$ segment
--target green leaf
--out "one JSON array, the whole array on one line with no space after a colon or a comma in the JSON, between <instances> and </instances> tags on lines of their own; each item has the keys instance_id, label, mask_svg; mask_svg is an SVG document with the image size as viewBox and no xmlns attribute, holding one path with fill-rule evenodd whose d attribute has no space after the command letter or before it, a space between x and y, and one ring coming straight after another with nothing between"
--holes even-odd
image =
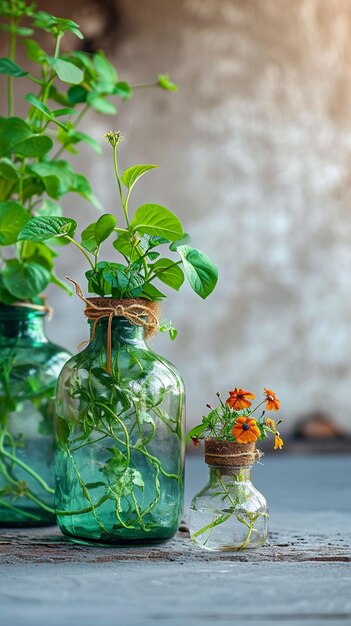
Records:
<instances>
[{"instance_id":1,"label":"green leaf","mask_svg":"<svg viewBox=\"0 0 351 626\"><path fill-rule=\"evenodd\" d=\"M129 168L124 171L122 175L122 180L125 186L130 190L131 190L139 178L148 171L158 167L157 165L149 165L137 165Z\"/></svg>"},{"instance_id":2,"label":"green leaf","mask_svg":"<svg viewBox=\"0 0 351 626\"><path fill-rule=\"evenodd\" d=\"M170 287L178 291L182 285L184 281L184 276L183 272L179 266L175 264L171 259L162 258L152 265L152 269L157 273L156 277L161 281Z\"/></svg>"},{"instance_id":3,"label":"green leaf","mask_svg":"<svg viewBox=\"0 0 351 626\"><path fill-rule=\"evenodd\" d=\"M57 116L58 117L72 115L76 113L76 110L73 108L60 108L62 109L57 109L53 111L52 110L52 114L56 121ZM65 128L67 127L65 123Z\"/></svg>"},{"instance_id":4,"label":"green leaf","mask_svg":"<svg viewBox=\"0 0 351 626\"><path fill-rule=\"evenodd\" d=\"M102 148L98 141L97 141L90 136L82 132L78 131L69 130L60 140L64 145L70 144L74 144L78 143L82 141L88 145L95 150L98 154L102 154Z\"/></svg>"},{"instance_id":5,"label":"green leaf","mask_svg":"<svg viewBox=\"0 0 351 626\"><path fill-rule=\"evenodd\" d=\"M178 90L178 89L177 85L173 83L170 79L168 74L159 74L158 77L158 86L165 90L174 92Z\"/></svg>"},{"instance_id":6,"label":"green leaf","mask_svg":"<svg viewBox=\"0 0 351 626\"><path fill-rule=\"evenodd\" d=\"M97 208L97 209L101 210L102 206L98 198L94 195L88 180L86 177L80 174L75 174L75 178L73 187L72 187L71 191L78 193Z\"/></svg>"},{"instance_id":7,"label":"green leaf","mask_svg":"<svg viewBox=\"0 0 351 626\"><path fill-rule=\"evenodd\" d=\"M35 26L53 34L56 37L61 34L67 31L73 32L80 40L84 38L82 34L79 29L79 25L75 22L73 20L61 18L56 17L44 11L37 11L35 14L34 20L33 22Z\"/></svg>"},{"instance_id":8,"label":"green leaf","mask_svg":"<svg viewBox=\"0 0 351 626\"><path fill-rule=\"evenodd\" d=\"M144 283L143 288L141 295L141 297L145 298L151 301L161 301L166 298L166 295L156 288L153 284L149 283Z\"/></svg>"},{"instance_id":9,"label":"green leaf","mask_svg":"<svg viewBox=\"0 0 351 626\"><path fill-rule=\"evenodd\" d=\"M68 443L70 432L70 426L66 419L58 415L57 414L56 432L58 444L64 445Z\"/></svg>"},{"instance_id":10,"label":"green leaf","mask_svg":"<svg viewBox=\"0 0 351 626\"><path fill-rule=\"evenodd\" d=\"M133 93L132 87L126 82L122 81L116 83L112 92L112 95L120 96L121 97L126 101L130 99L132 97Z\"/></svg>"},{"instance_id":11,"label":"green leaf","mask_svg":"<svg viewBox=\"0 0 351 626\"><path fill-rule=\"evenodd\" d=\"M216 267L209 257L197 249L196 249L186 245L177 247L177 253L182 257L184 273L190 285L197 294L204 299L212 292L216 285L218 278L218 271Z\"/></svg>"},{"instance_id":12,"label":"green leaf","mask_svg":"<svg viewBox=\"0 0 351 626\"><path fill-rule=\"evenodd\" d=\"M17 240L32 241L41 242L56 237L73 236L76 228L78 224L73 219L69 218L51 216L37 216L29 220L19 234Z\"/></svg>"},{"instance_id":13,"label":"green leaf","mask_svg":"<svg viewBox=\"0 0 351 626\"><path fill-rule=\"evenodd\" d=\"M23 77L29 74L28 73L28 72L24 70L10 59L6 57L2 57L4 58L0 58L0 74L3 74L15 77Z\"/></svg>"},{"instance_id":14,"label":"green leaf","mask_svg":"<svg viewBox=\"0 0 351 626\"><path fill-rule=\"evenodd\" d=\"M98 245L99 245L108 238L113 231L116 225L117 221L114 215L110 214L103 214L97 221L95 227L95 238Z\"/></svg>"},{"instance_id":15,"label":"green leaf","mask_svg":"<svg viewBox=\"0 0 351 626\"><path fill-rule=\"evenodd\" d=\"M132 261L134 261L140 257L135 247L131 242L131 236L129 232L119 232L117 239L113 243L113 247L122 254L126 257Z\"/></svg>"},{"instance_id":16,"label":"green leaf","mask_svg":"<svg viewBox=\"0 0 351 626\"><path fill-rule=\"evenodd\" d=\"M76 85L71 87L70 87L67 92L68 101L73 104L81 103L86 102L88 93L89 93L85 88L80 85Z\"/></svg>"},{"instance_id":17,"label":"green leaf","mask_svg":"<svg viewBox=\"0 0 351 626\"><path fill-rule=\"evenodd\" d=\"M183 230L181 222L173 213L163 206L156 204L145 204L137 209L133 218L131 225L136 232L164 237L171 241L175 241L183 236Z\"/></svg>"},{"instance_id":18,"label":"green leaf","mask_svg":"<svg viewBox=\"0 0 351 626\"><path fill-rule=\"evenodd\" d=\"M53 122L65 130L66 126L61 122L57 121L56 117L58 113L61 114L63 110L64 114L70 114L75 109L63 109L55 111L51 111L47 105L45 104L32 93L25 94L25 99L34 107L42 113L47 117Z\"/></svg>"},{"instance_id":19,"label":"green leaf","mask_svg":"<svg viewBox=\"0 0 351 626\"><path fill-rule=\"evenodd\" d=\"M50 63L55 70L58 76L62 82L70 84L77 85L81 83L84 79L84 75L83 71L74 64L59 58L58 59L50 58Z\"/></svg>"},{"instance_id":20,"label":"green leaf","mask_svg":"<svg viewBox=\"0 0 351 626\"><path fill-rule=\"evenodd\" d=\"M113 65L112 65L101 50L95 53L93 59L93 63L96 71L98 75L98 84L103 92L110 93L114 90L117 79L117 73Z\"/></svg>"},{"instance_id":21,"label":"green leaf","mask_svg":"<svg viewBox=\"0 0 351 626\"><path fill-rule=\"evenodd\" d=\"M91 106L93 108L100 113L113 115L117 113L116 107L110 102L95 92L90 92L87 97L87 101Z\"/></svg>"},{"instance_id":22,"label":"green leaf","mask_svg":"<svg viewBox=\"0 0 351 626\"><path fill-rule=\"evenodd\" d=\"M0 245L9 245L14 244L17 240L17 236L18 234L29 219L29 214L22 206L15 202L11 201L0 202Z\"/></svg>"},{"instance_id":23,"label":"green leaf","mask_svg":"<svg viewBox=\"0 0 351 626\"><path fill-rule=\"evenodd\" d=\"M131 271L123 265L117 263L99 262L97 266L98 271L102 270L102 277L107 284L111 286L111 292L112 296L117 298L130 297L139 297L142 291L142 286L144 283L144 278L136 272Z\"/></svg>"},{"instance_id":24,"label":"green leaf","mask_svg":"<svg viewBox=\"0 0 351 626\"><path fill-rule=\"evenodd\" d=\"M3 125L1 136L2 140L8 143L9 147L11 148L18 143L19 143L32 136L33 134L31 128L25 121L20 118L16 117L11 117L6 119Z\"/></svg>"},{"instance_id":25,"label":"green leaf","mask_svg":"<svg viewBox=\"0 0 351 626\"><path fill-rule=\"evenodd\" d=\"M29 167L29 170L40 178L49 196L55 199L59 198L63 195L74 189L75 183L75 175L69 163L58 160L56 161L42 162L34 164Z\"/></svg>"},{"instance_id":26,"label":"green leaf","mask_svg":"<svg viewBox=\"0 0 351 626\"><path fill-rule=\"evenodd\" d=\"M54 258L58 256L57 253L52 250L47 246L43 243L40 243L28 241L24 249L21 260L26 262L29 261L35 262L49 270L51 272L54 266Z\"/></svg>"},{"instance_id":27,"label":"green leaf","mask_svg":"<svg viewBox=\"0 0 351 626\"><path fill-rule=\"evenodd\" d=\"M53 146L53 142L51 138L47 136L38 134L32 136L20 143L19 143L14 146L14 152L18 155L22 157L35 158L41 158L51 150Z\"/></svg>"},{"instance_id":28,"label":"green leaf","mask_svg":"<svg viewBox=\"0 0 351 626\"><path fill-rule=\"evenodd\" d=\"M34 262L23 263L17 260L11 260L7 262L3 271L3 279L5 287L13 295L22 300L30 299L42 292L50 282L50 272L45 268Z\"/></svg>"},{"instance_id":29,"label":"green leaf","mask_svg":"<svg viewBox=\"0 0 351 626\"><path fill-rule=\"evenodd\" d=\"M33 94L29 93L25 95L25 99L36 108L46 115L47 117L52 118L52 114L50 110L46 104L45 104Z\"/></svg>"},{"instance_id":30,"label":"green leaf","mask_svg":"<svg viewBox=\"0 0 351 626\"><path fill-rule=\"evenodd\" d=\"M20 156L27 157L39 158L45 155L53 146L53 142L50 137L38 134L33 134L30 126L20 118L14 117L10 117L3 123L2 130L0 134L0 151L4 154L9 154L14 153Z\"/></svg>"},{"instance_id":31,"label":"green leaf","mask_svg":"<svg viewBox=\"0 0 351 626\"><path fill-rule=\"evenodd\" d=\"M5 157L0 159L0 176L8 180L15 182L18 180L19 176L19 171L11 160Z\"/></svg>"},{"instance_id":32,"label":"green leaf","mask_svg":"<svg viewBox=\"0 0 351 626\"><path fill-rule=\"evenodd\" d=\"M24 41L26 48L26 52L29 59L35 62L42 64L47 58L47 56L45 52L35 40L28 39Z\"/></svg>"},{"instance_id":33,"label":"green leaf","mask_svg":"<svg viewBox=\"0 0 351 626\"><path fill-rule=\"evenodd\" d=\"M193 437L196 438L200 437L205 431L206 429L206 425L202 424L200 424L196 426L190 431L189 432L186 437L186 441L188 444Z\"/></svg>"},{"instance_id":34,"label":"green leaf","mask_svg":"<svg viewBox=\"0 0 351 626\"><path fill-rule=\"evenodd\" d=\"M88 250L90 252L94 254L98 247L98 244L95 238L95 227L96 223L95 222L91 224L81 232L81 242L84 248Z\"/></svg>"},{"instance_id":35,"label":"green leaf","mask_svg":"<svg viewBox=\"0 0 351 626\"><path fill-rule=\"evenodd\" d=\"M177 241L172 242L169 248L171 251L176 252L178 246L187 244L186 245L190 243L190 238L189 234L185 233L184 232L184 236L180 239Z\"/></svg>"},{"instance_id":36,"label":"green leaf","mask_svg":"<svg viewBox=\"0 0 351 626\"><path fill-rule=\"evenodd\" d=\"M10 293L5 287L3 281L2 274L0 271L0 302L4 304L11 304L17 300L17 298Z\"/></svg>"},{"instance_id":37,"label":"green leaf","mask_svg":"<svg viewBox=\"0 0 351 626\"><path fill-rule=\"evenodd\" d=\"M154 420L150 414L145 411L139 411L137 415L138 419L138 420L141 424L146 423L151 424L155 424Z\"/></svg>"},{"instance_id":38,"label":"green leaf","mask_svg":"<svg viewBox=\"0 0 351 626\"><path fill-rule=\"evenodd\" d=\"M173 327L172 323L168 320L164 320L160 325L159 327L159 331L162 332L168 332L171 341L175 340L178 334L178 331Z\"/></svg>"}]
</instances>

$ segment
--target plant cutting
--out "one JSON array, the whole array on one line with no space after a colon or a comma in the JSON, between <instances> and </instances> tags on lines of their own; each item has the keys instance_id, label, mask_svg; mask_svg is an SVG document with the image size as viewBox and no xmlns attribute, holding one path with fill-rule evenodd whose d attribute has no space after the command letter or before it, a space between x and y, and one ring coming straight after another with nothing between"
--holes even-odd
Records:
<instances>
[{"instance_id":1,"label":"plant cutting","mask_svg":"<svg viewBox=\"0 0 351 626\"><path fill-rule=\"evenodd\" d=\"M56 503L58 522L63 532L76 540L109 543L127 543L161 541L172 537L177 529L182 510L184 446L184 387L181 377L174 366L150 350L146 339L159 329L158 302L166 297L161 288L167 286L178 291L186 279L197 294L206 299L217 283L217 269L206 255L190 245L177 216L167 208L154 203L143 204L131 212L131 195L137 180L157 166L149 164L132 166L120 173L118 150L123 138L119 132L110 132L105 136L112 149L116 186L121 208L119 215L105 214L82 231L80 239L75 236L77 224L73 219L54 216L39 216L27 221L17 239L34 243L46 241L54 237L71 242L85 258L87 263L87 291L95 295L86 299L80 286L73 279L77 294L86 304L85 312L91 327L91 336L86 348L67 362L59 377L57 396L58 442ZM101 260L101 245L111 239L116 255L116 262ZM176 331L169 322L163 325L173 339Z\"/></svg>"},{"instance_id":2,"label":"plant cutting","mask_svg":"<svg viewBox=\"0 0 351 626\"><path fill-rule=\"evenodd\" d=\"M265 498L251 483L251 466L261 458L261 452L256 449L256 442L274 435L274 449L282 449L283 441L277 428L281 422L266 416L266 411L280 411L280 401L271 389L264 388L264 398L255 408L251 408L255 395L247 390L236 388L230 392L226 402L222 401L221 396L218 392L219 406L215 408L208 404L209 412L187 435L187 441L192 440L196 448L203 438L205 445L205 462L210 466L209 483L193 498L190 509L190 534L193 542L201 548L209 550L228 551L259 547L265 543L268 533L268 508Z\"/></svg>"},{"instance_id":3,"label":"plant cutting","mask_svg":"<svg viewBox=\"0 0 351 626\"><path fill-rule=\"evenodd\" d=\"M124 103L133 95L134 87L118 78L117 72L101 50L92 55L81 51L61 52L62 40L66 33L72 33L81 41L83 35L75 22L37 10L34 4L19 0L0 0L0 29L8 39L9 55L0 59L0 84L7 103L7 115L0 118L0 525L24 525L54 522L53 497L53 425L55 384L59 372L70 354L47 340L42 322L50 310L42 294L50 283L71 293L66 284L55 273L55 262L60 250L56 243L67 243L68 239L34 242L16 240L20 230L34 216L62 216L61 200L69 193L77 194L98 208L102 208L87 178L75 170L64 154L74 157L82 146L99 154L102 146L93 137L79 129L83 118L91 110L101 113L115 115L117 111L114 102ZM18 82L29 85L20 106L27 105L25 117L18 117L19 101L15 89ZM165 90L176 90L167 75L160 75L154 84ZM23 68L15 61L19 47L25 50L28 61ZM40 33L51 36L47 50L40 45Z\"/></svg>"}]
</instances>

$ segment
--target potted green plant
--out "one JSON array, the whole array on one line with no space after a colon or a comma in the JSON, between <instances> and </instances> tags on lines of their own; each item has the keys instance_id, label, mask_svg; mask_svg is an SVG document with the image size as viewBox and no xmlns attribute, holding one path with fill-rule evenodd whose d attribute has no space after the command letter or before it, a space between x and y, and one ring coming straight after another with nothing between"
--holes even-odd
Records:
<instances>
[{"instance_id":1,"label":"potted green plant","mask_svg":"<svg viewBox=\"0 0 351 626\"><path fill-rule=\"evenodd\" d=\"M179 291L186 278L196 293L206 299L217 283L217 269L207 256L189 244L178 217L168 209L157 204L144 204L131 213L130 206L131 193L138 178L157 166L149 164L130 167L120 174L117 153L122 138L119 132L109 132L106 136L111 147L123 222L113 214L105 214L83 231L80 240L75 239L76 222L72 219L44 216L34 217L25 224L18 237L19 241L38 243L56 237L69 240L83 253L87 261L87 290L95 296L87 299L76 282L77 295L86 303L85 313L91 326L91 336L86 348L67 362L59 377L57 395L58 441L56 473L56 503L58 522L63 532L76 540L115 543L153 542L168 539L176 532L182 510L184 446L184 385L174 365L150 350L146 338L158 329L158 302L165 298L162 284ZM101 246L111 236L118 260L111 262L100 260ZM161 326L174 338L176 332L169 322Z\"/></svg>"},{"instance_id":2,"label":"potted green plant","mask_svg":"<svg viewBox=\"0 0 351 626\"><path fill-rule=\"evenodd\" d=\"M215 408L208 404L209 413L203 417L202 422L191 430L186 437L188 441L192 440L197 448L201 439L205 441L205 461L209 467L209 481L201 491L193 497L190 508L190 535L193 542L201 548L213 551L232 551L258 547L265 543L268 533L268 508L265 498L251 483L251 466L261 458L261 452L256 449L256 442L274 435L274 449L282 449L283 441L276 427L281 423L265 415L266 410L279 411L280 402L275 393L268 388L264 388L264 398L253 410L251 407L255 394L240 388L234 388L224 404L218 392L219 406ZM259 414L253 415L264 403L266 408Z\"/></svg>"},{"instance_id":3,"label":"potted green plant","mask_svg":"<svg viewBox=\"0 0 351 626\"><path fill-rule=\"evenodd\" d=\"M0 0L0 28L9 39L9 56L0 59L0 78L3 93L7 92L7 116L0 117L0 525L42 524L54 521L53 500L53 425L55 385L58 374L69 355L67 351L51 343L44 334L43 321L49 309L41 295L50 283L70 291L55 273L55 262L58 252L54 240L35 242L17 241L17 235L32 216L62 218L61 199L69 193L78 194L96 207L100 207L87 178L74 170L71 164L62 157L65 152L75 156L82 144L100 154L101 146L92 136L80 130L78 125L89 110L114 115L117 110L112 100L126 101L133 95L133 88L124 81L119 81L116 71L101 50L92 55L81 51L61 52L61 40L66 33L73 33L79 39L83 38L78 25L71 20L53 16L22 0ZM18 101L14 91L16 81L25 81L29 86L24 100L28 107L25 119L17 116ZM30 65L39 69L35 74L15 63L18 46L24 46ZM42 31L52 36L50 50L44 50L34 34ZM160 75L154 84L169 90L177 89L166 75ZM68 243L68 237L60 242Z\"/></svg>"}]
</instances>

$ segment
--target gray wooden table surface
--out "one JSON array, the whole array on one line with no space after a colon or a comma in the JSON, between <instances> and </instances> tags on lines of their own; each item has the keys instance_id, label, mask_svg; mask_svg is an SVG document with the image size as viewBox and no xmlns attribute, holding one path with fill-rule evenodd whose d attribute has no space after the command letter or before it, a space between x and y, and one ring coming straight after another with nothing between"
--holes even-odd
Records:
<instances>
[{"instance_id":1,"label":"gray wooden table surface","mask_svg":"<svg viewBox=\"0 0 351 626\"><path fill-rule=\"evenodd\" d=\"M351 457L346 455L315 457L279 455L264 457L264 463L254 469L254 483L269 500L271 516L269 544L262 549L232 553L207 553L193 546L184 527L171 542L150 548L113 548L85 547L68 542L55 527L36 530L1 529L0 534L0 626L60 626L67 623L71 626L103 626L107 624L130 626L163 624L188 626L232 623L267 624L351 624ZM200 459L189 458L187 462L186 509L191 497L205 482L206 468Z\"/></svg>"}]
</instances>

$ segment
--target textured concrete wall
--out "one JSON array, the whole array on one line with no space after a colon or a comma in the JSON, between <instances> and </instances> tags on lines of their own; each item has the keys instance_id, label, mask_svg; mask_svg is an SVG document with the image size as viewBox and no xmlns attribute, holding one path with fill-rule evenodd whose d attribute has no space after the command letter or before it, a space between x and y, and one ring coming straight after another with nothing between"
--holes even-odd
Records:
<instances>
[{"instance_id":1,"label":"textured concrete wall","mask_svg":"<svg viewBox=\"0 0 351 626\"><path fill-rule=\"evenodd\" d=\"M121 77L136 82L152 79L158 71L168 71L181 88L175 96L153 91L138 93L133 101L121 107L117 120L92 114L82 125L100 139L105 130L119 128L127 138L120 155L125 167L137 162L160 163L161 169L145 178L133 200L159 202L178 212L193 237L193 244L210 254L219 266L220 278L216 292L204 303L186 287L180 295L172 291L164 310L181 332L173 345L163 336L154 345L180 368L187 386L189 422L199 419L206 401L211 401L217 388L224 392L236 385L256 390L265 385L275 389L281 398L284 416L292 421L302 412L321 408L350 430L351 329L350 271L351 263L350 173L351 147L351 3L347 0L264 0L120 0L114 42L108 41L106 52L117 65ZM49 335L72 349L87 334L79 302L55 291L51 299L56 311ZM79 165L91 178L95 189L108 211L113 211L117 199L108 146L100 159L87 150ZM61 276L67 273L82 282L83 264L74 250L59 262ZM73 197L67 208L85 225L94 218L94 211ZM90 24L79 1L60 6L60 12Z\"/></svg>"}]
</instances>

